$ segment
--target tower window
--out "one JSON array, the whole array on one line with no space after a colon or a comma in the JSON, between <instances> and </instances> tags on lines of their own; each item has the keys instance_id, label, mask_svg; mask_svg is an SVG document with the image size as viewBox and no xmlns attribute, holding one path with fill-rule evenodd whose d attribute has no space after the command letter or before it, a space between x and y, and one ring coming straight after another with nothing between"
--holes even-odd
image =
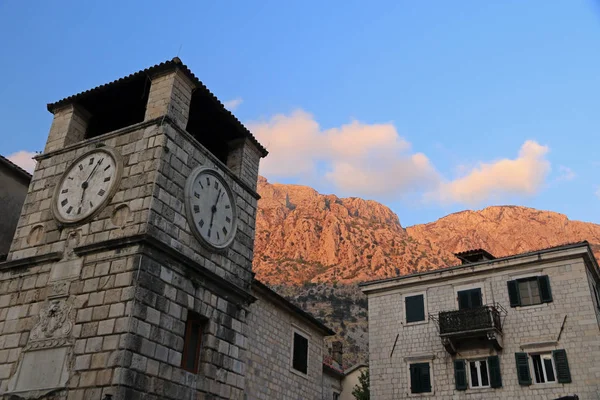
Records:
<instances>
[{"instance_id":1,"label":"tower window","mask_svg":"<svg viewBox=\"0 0 600 400\"><path fill-rule=\"evenodd\" d=\"M87 127L85 138L88 139L138 123L143 122L151 84L146 75L140 75L116 84L111 84L93 91L90 95L82 97L78 102L81 106L91 114Z\"/></svg>"},{"instance_id":2,"label":"tower window","mask_svg":"<svg viewBox=\"0 0 600 400\"><path fill-rule=\"evenodd\" d=\"M188 310L188 318L186 324L182 362L181 368L193 373L197 373L199 368L200 358L200 353L202 345L202 340L206 325L206 320L196 313Z\"/></svg>"}]
</instances>

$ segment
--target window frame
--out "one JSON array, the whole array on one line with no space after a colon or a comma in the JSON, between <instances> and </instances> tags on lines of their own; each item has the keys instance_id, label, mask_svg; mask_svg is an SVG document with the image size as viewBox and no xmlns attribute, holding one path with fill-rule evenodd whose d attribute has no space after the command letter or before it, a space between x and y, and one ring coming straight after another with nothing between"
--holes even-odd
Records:
<instances>
[{"instance_id":1,"label":"window frame","mask_svg":"<svg viewBox=\"0 0 600 400\"><path fill-rule=\"evenodd\" d=\"M187 310L187 318L185 324L185 330L183 339L184 341L184 346L182 352L182 356L180 368L190 373L197 374L200 369L201 360L200 359L201 353L204 346L207 323L208 319L191 310ZM193 326L197 326L200 331L198 337L198 342L194 354L194 364L191 369L187 367L189 348L190 344L191 346L190 339Z\"/></svg>"},{"instance_id":2,"label":"window frame","mask_svg":"<svg viewBox=\"0 0 600 400\"><path fill-rule=\"evenodd\" d=\"M403 321L405 326L410 326L422 324L425 324L429 322L428 317L428 308L426 291L421 291L417 292L413 292L402 295L401 301L403 305L403 314L404 312ZM406 300L408 297L413 297L423 295L423 302L424 318L425 319L411 322L406 321L408 316Z\"/></svg>"},{"instance_id":3,"label":"window frame","mask_svg":"<svg viewBox=\"0 0 600 400\"><path fill-rule=\"evenodd\" d=\"M517 285L517 290L519 291L520 305L521 307L525 307L538 305L544 303L541 297L539 281L537 276L533 276L531 277L516 279ZM525 304L523 301L523 297L521 294L521 285L526 284L527 286L528 297L531 301L533 298L532 289L531 285L534 281L536 286L537 292L537 297L539 298L539 302L533 302Z\"/></svg>"},{"instance_id":4,"label":"window frame","mask_svg":"<svg viewBox=\"0 0 600 400\"><path fill-rule=\"evenodd\" d=\"M557 370L556 367L553 353L551 352L539 352L527 353L528 355L531 378L532 378L532 384L537 385L546 385L557 384L558 382ZM542 371L545 382L538 382L537 377L535 372L536 370L533 358L533 356L540 356L540 364L542 368ZM547 376L546 366L544 362L544 356L548 357L551 363L554 380L552 381L548 381Z\"/></svg>"},{"instance_id":5,"label":"window frame","mask_svg":"<svg viewBox=\"0 0 600 400\"><path fill-rule=\"evenodd\" d=\"M433 367L433 363L431 358L422 358L416 359L406 360L407 386L407 393L408 397L417 397L434 396L435 394L434 378ZM413 393L411 387L411 365L415 364L428 364L429 368L430 392L419 392Z\"/></svg>"},{"instance_id":6,"label":"window frame","mask_svg":"<svg viewBox=\"0 0 600 400\"><path fill-rule=\"evenodd\" d=\"M481 295L482 306L487 304L486 294L484 288L485 290L485 282L480 281L472 283L454 286L454 295L456 307L456 310L459 310L460 304L459 305L458 292L467 290L480 289Z\"/></svg>"},{"instance_id":7,"label":"window frame","mask_svg":"<svg viewBox=\"0 0 600 400\"><path fill-rule=\"evenodd\" d=\"M490 370L487 358L479 358L475 359L464 359L467 367L467 374L468 388L477 390L482 389L486 389L491 388L491 381ZM474 387L471 376L471 362L478 363L476 368L477 372L478 378L480 385ZM482 384L481 366L480 362L484 362L486 366L486 372L488 384L484 386Z\"/></svg>"},{"instance_id":8,"label":"window frame","mask_svg":"<svg viewBox=\"0 0 600 400\"><path fill-rule=\"evenodd\" d=\"M311 335L306 332L295 325L292 324L291 335L290 358L289 363L289 367L290 371L296 374L301 377L308 378L310 370L310 353ZM294 363L295 333L307 340L306 355L306 373L299 370L294 367Z\"/></svg>"}]
</instances>

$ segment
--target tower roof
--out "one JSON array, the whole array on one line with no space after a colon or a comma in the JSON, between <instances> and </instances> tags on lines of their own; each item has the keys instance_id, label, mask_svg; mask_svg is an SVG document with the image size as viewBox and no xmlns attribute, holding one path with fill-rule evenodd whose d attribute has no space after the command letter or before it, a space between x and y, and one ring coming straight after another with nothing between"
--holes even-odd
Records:
<instances>
[{"instance_id":1,"label":"tower roof","mask_svg":"<svg viewBox=\"0 0 600 400\"><path fill-rule=\"evenodd\" d=\"M221 102L193 73L177 56L175 58L136 72L116 80L76 94L67 97L52 103L47 104L47 108L52 114L58 109L69 104L83 104L91 102L96 97L116 88L121 87L125 88L140 82L142 86L147 83L145 81L153 76L172 71L179 70L183 72L196 86L196 90L200 90L216 109L226 117L237 130L251 141L259 150L263 158L269 153L258 141L255 137Z\"/></svg>"}]
</instances>

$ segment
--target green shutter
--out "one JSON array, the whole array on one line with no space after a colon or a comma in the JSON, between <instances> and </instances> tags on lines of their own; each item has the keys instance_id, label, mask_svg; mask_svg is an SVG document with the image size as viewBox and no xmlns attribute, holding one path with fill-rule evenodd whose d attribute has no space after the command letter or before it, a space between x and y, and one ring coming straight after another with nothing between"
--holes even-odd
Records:
<instances>
[{"instance_id":1,"label":"green shutter","mask_svg":"<svg viewBox=\"0 0 600 400\"><path fill-rule=\"evenodd\" d=\"M553 356L555 364L557 375L557 379L559 383L571 383L571 376L567 357L566 352L563 348L558 350L553 351Z\"/></svg>"},{"instance_id":2,"label":"green shutter","mask_svg":"<svg viewBox=\"0 0 600 400\"><path fill-rule=\"evenodd\" d=\"M405 298L405 302L406 322L408 323L421 321L425 321L424 296L422 295L417 295L413 296L409 296Z\"/></svg>"},{"instance_id":3,"label":"green shutter","mask_svg":"<svg viewBox=\"0 0 600 400\"><path fill-rule=\"evenodd\" d=\"M552 294L548 275L543 275L545 276L538 276L538 284L540 295L541 301L544 303L552 302Z\"/></svg>"},{"instance_id":4,"label":"green shutter","mask_svg":"<svg viewBox=\"0 0 600 400\"><path fill-rule=\"evenodd\" d=\"M456 390L466 390L467 388L466 364L464 360L454 360L455 380L455 386Z\"/></svg>"},{"instance_id":5,"label":"green shutter","mask_svg":"<svg viewBox=\"0 0 600 400\"><path fill-rule=\"evenodd\" d=\"M502 381L501 374L499 356L489 356L488 359L488 363L490 378L490 386L493 388L498 388L502 387Z\"/></svg>"},{"instance_id":6,"label":"green shutter","mask_svg":"<svg viewBox=\"0 0 600 400\"><path fill-rule=\"evenodd\" d=\"M429 363L424 363L421 367L421 392L425 393L426 392L431 392L431 385L430 368Z\"/></svg>"},{"instance_id":7,"label":"green shutter","mask_svg":"<svg viewBox=\"0 0 600 400\"><path fill-rule=\"evenodd\" d=\"M510 305L512 307L520 306L520 296L518 287L518 283L516 280L512 280L507 282Z\"/></svg>"},{"instance_id":8,"label":"green shutter","mask_svg":"<svg viewBox=\"0 0 600 400\"><path fill-rule=\"evenodd\" d=\"M420 369L419 364L412 364L410 365L411 393L421 393L420 376Z\"/></svg>"},{"instance_id":9,"label":"green shutter","mask_svg":"<svg viewBox=\"0 0 600 400\"><path fill-rule=\"evenodd\" d=\"M520 385L531 385L532 382L529 367L528 357L527 353L515 353L517 372L518 380Z\"/></svg>"}]
</instances>

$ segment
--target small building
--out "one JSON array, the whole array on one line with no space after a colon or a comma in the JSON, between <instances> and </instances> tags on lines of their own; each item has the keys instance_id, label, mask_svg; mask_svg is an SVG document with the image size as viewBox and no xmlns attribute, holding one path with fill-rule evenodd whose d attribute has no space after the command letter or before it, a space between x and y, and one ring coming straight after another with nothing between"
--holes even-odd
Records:
<instances>
[{"instance_id":1,"label":"small building","mask_svg":"<svg viewBox=\"0 0 600 400\"><path fill-rule=\"evenodd\" d=\"M481 250L458 253L463 264L438 270L363 283L361 287L368 297L369 315L370 385L372 397L379 400L415 397L432 397L439 399L551 399L577 395L579 399L597 399L600 391L600 299L598 295L600 276L598 264L587 241L499 258Z\"/></svg>"},{"instance_id":2,"label":"small building","mask_svg":"<svg viewBox=\"0 0 600 400\"><path fill-rule=\"evenodd\" d=\"M341 394L338 400L356 400L352 393L354 389L359 383L359 378L362 372L368 369L368 365L364 363L358 363L353 366L345 370L344 371L344 376L341 383L342 389Z\"/></svg>"},{"instance_id":3,"label":"small building","mask_svg":"<svg viewBox=\"0 0 600 400\"><path fill-rule=\"evenodd\" d=\"M31 175L27 172L6 158L0 155L0 212L2 216L0 219L0 261L5 260L12 242L19 218L22 207L26 197L31 179Z\"/></svg>"},{"instance_id":4,"label":"small building","mask_svg":"<svg viewBox=\"0 0 600 400\"><path fill-rule=\"evenodd\" d=\"M322 364L325 345L324 338L335 333L314 317L293 304L259 281L254 279L252 291L257 300L251 305L248 315L248 340L246 382L245 388L249 399L265 400L274 399L332 399L325 392L323 382L326 377Z\"/></svg>"}]
</instances>

